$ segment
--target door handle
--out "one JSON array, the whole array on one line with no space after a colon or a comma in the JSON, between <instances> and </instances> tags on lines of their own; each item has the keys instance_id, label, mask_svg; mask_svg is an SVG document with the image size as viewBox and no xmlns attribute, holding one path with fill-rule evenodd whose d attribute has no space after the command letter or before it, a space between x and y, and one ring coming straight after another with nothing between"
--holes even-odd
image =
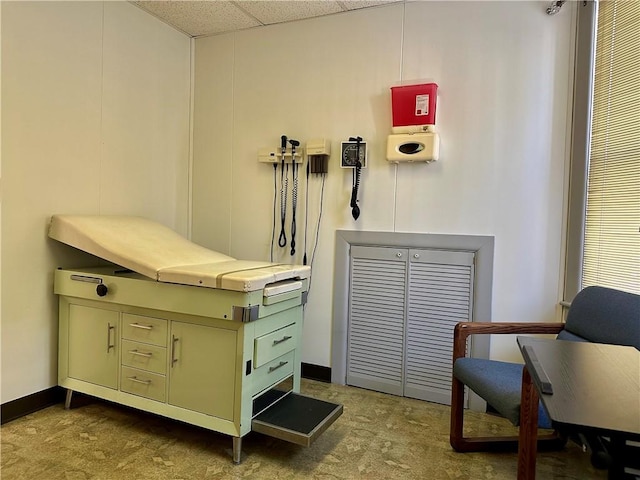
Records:
<instances>
[{"instance_id":1,"label":"door handle","mask_svg":"<svg viewBox=\"0 0 640 480\"><path fill-rule=\"evenodd\" d=\"M171 369L178 360L175 355L176 355L176 345L179 340L179 338L172 334L171 358Z\"/></svg>"},{"instance_id":2,"label":"door handle","mask_svg":"<svg viewBox=\"0 0 640 480\"><path fill-rule=\"evenodd\" d=\"M115 347L115 344L112 344L111 341L111 331L114 330L115 330L115 326L112 326L111 323L108 323L107 340L107 353L109 353L110 349Z\"/></svg>"}]
</instances>

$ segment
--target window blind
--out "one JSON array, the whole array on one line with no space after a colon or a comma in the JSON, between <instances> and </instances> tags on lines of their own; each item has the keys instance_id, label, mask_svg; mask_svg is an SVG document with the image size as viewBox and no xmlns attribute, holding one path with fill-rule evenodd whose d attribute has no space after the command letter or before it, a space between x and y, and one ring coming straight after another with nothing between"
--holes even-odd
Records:
<instances>
[{"instance_id":1,"label":"window blind","mask_svg":"<svg viewBox=\"0 0 640 480\"><path fill-rule=\"evenodd\" d=\"M599 285L640 293L640 1L599 1L596 45L590 156L588 178L582 286Z\"/></svg>"}]
</instances>

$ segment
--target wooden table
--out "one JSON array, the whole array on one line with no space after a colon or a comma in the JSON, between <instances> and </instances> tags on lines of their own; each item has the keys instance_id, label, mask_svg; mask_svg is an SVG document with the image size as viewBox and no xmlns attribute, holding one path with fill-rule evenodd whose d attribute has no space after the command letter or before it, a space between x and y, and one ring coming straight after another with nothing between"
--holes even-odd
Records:
<instances>
[{"instance_id":1,"label":"wooden table","mask_svg":"<svg viewBox=\"0 0 640 480\"><path fill-rule=\"evenodd\" d=\"M518 480L534 479L537 448L538 399L541 400L552 422L553 427L567 434L574 432L595 433L611 438L613 463L609 471L609 478L624 478L624 467L618 454L622 454L626 440L640 440L640 352L633 347L526 337L518 336L517 342L525 360L523 376L518 461ZM553 393L544 393L551 389Z\"/></svg>"}]
</instances>

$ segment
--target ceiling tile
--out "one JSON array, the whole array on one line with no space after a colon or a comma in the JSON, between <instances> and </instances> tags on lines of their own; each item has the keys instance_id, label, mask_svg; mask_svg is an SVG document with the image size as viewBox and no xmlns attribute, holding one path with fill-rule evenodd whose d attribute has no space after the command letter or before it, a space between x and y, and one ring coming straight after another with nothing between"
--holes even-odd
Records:
<instances>
[{"instance_id":1,"label":"ceiling tile","mask_svg":"<svg viewBox=\"0 0 640 480\"><path fill-rule=\"evenodd\" d=\"M136 1L132 2L182 31L192 36L199 36L238 30L259 26L259 22L236 7L230 1Z\"/></svg>"},{"instance_id":2,"label":"ceiling tile","mask_svg":"<svg viewBox=\"0 0 640 480\"><path fill-rule=\"evenodd\" d=\"M325 0L303 1L260 1L244 0L235 2L238 7L244 10L264 24L272 24L326 15L345 11L338 2Z\"/></svg>"},{"instance_id":3,"label":"ceiling tile","mask_svg":"<svg viewBox=\"0 0 640 480\"><path fill-rule=\"evenodd\" d=\"M142 1L131 0L131 2L167 23L191 36L204 36L297 20L320 16L396 2L401 0L262 0L203 0L199 1L181 0Z\"/></svg>"},{"instance_id":4,"label":"ceiling tile","mask_svg":"<svg viewBox=\"0 0 640 480\"><path fill-rule=\"evenodd\" d=\"M364 8L397 2L402 0L343 0L338 2L343 6L345 10L353 10L357 9Z\"/></svg>"}]
</instances>

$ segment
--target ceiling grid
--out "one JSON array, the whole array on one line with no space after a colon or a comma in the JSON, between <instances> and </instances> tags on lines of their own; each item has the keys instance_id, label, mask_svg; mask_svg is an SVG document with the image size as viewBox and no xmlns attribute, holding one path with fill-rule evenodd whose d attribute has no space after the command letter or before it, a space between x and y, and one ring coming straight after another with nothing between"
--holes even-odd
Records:
<instances>
[{"instance_id":1,"label":"ceiling grid","mask_svg":"<svg viewBox=\"0 0 640 480\"><path fill-rule=\"evenodd\" d=\"M137 6L184 33L192 37L208 36L263 26L317 17L396 2L402 0L343 0L339 1L325 0L241 0L237 1L221 0L191 1L185 0L169 0L165 1L131 1Z\"/></svg>"}]
</instances>

